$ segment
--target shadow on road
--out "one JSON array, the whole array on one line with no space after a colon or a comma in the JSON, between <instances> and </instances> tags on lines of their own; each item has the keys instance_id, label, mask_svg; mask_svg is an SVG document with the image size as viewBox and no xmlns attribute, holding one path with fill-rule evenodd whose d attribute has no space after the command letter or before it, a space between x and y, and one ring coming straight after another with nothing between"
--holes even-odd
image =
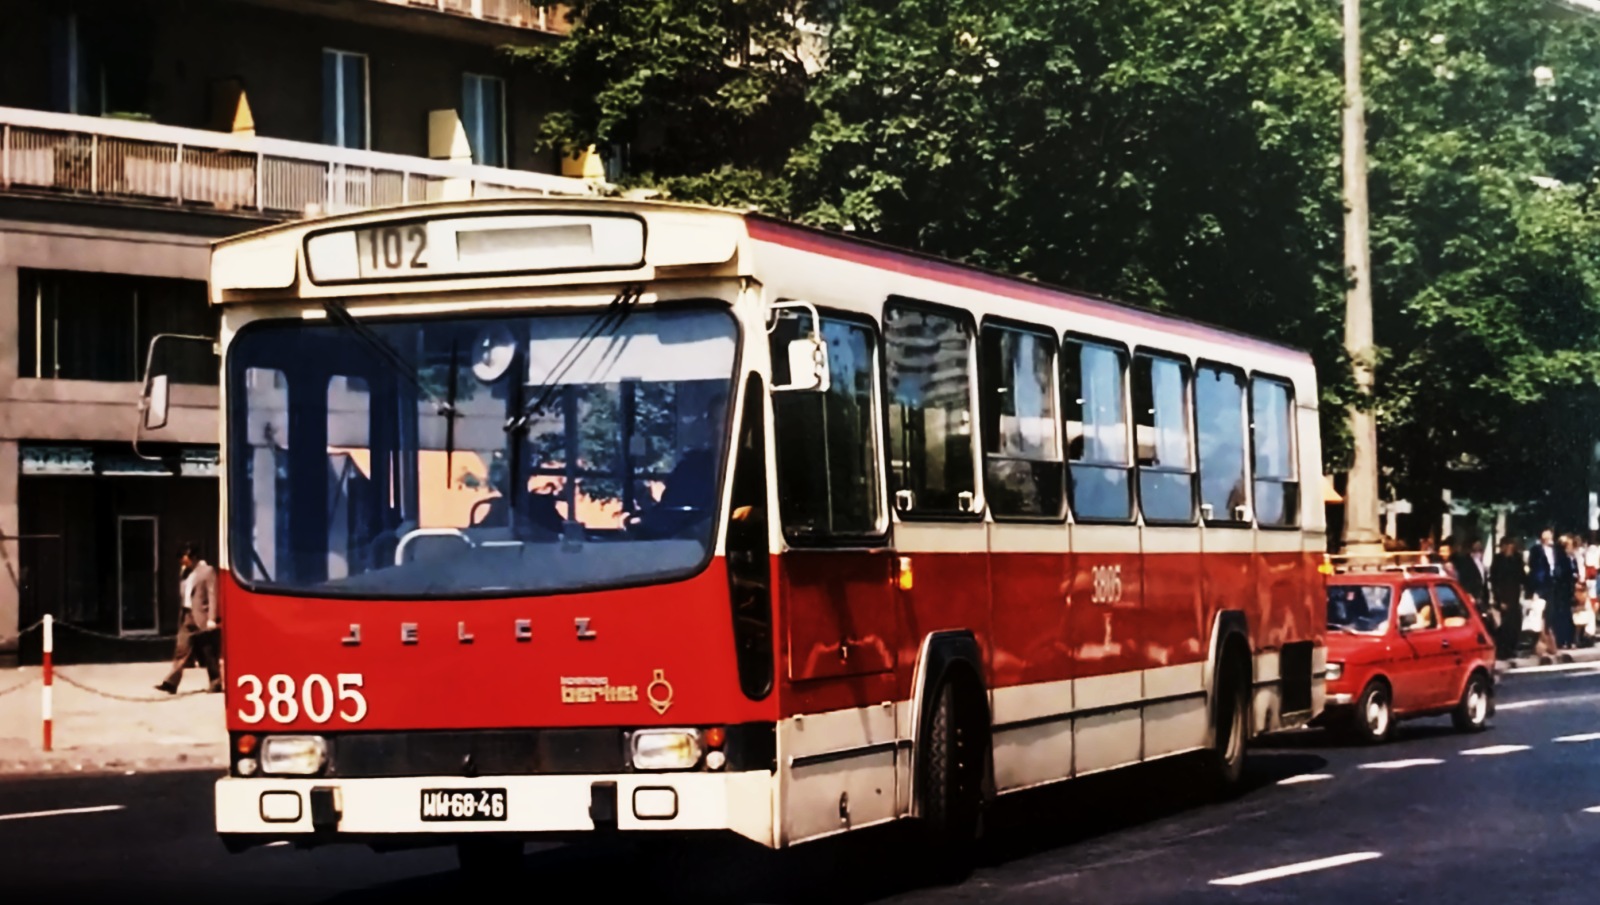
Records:
<instances>
[{"instance_id":1,"label":"shadow on road","mask_svg":"<svg viewBox=\"0 0 1600 905\"><path fill-rule=\"evenodd\" d=\"M744 903L863 903L928 887L927 859L909 826L869 828L836 838L815 841L784 852L772 852L735 840L663 841L648 845L617 840L548 848L524 856L524 876L518 883L544 901L609 901L642 894L654 905ZM981 866L998 866L1054 849L1104 837L1129 828L1215 805L1203 797L1188 761L1173 760L1001 798L996 804L978 860ZM451 871L345 894L328 901L330 905L387 905L396 898L448 900L472 889L462 874ZM1327 761L1311 753L1263 751L1250 754L1239 796L1245 799L1284 779L1324 768Z\"/></svg>"}]
</instances>

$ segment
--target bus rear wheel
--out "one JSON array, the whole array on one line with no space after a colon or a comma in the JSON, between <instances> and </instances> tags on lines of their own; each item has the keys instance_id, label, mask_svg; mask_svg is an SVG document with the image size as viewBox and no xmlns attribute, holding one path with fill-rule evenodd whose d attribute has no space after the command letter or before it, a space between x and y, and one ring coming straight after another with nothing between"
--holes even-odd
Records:
<instances>
[{"instance_id":1,"label":"bus rear wheel","mask_svg":"<svg viewBox=\"0 0 1600 905\"><path fill-rule=\"evenodd\" d=\"M1250 704L1250 683L1238 657L1231 657L1218 675L1214 714L1216 735L1213 747L1204 753L1206 790L1216 797L1227 797L1238 789L1242 778L1248 735Z\"/></svg>"},{"instance_id":2,"label":"bus rear wheel","mask_svg":"<svg viewBox=\"0 0 1600 905\"><path fill-rule=\"evenodd\" d=\"M956 684L947 681L941 687L932 715L926 750L919 762L922 766L922 828L929 853L929 866L940 882L958 882L970 875L976 860L976 849L981 825L984 754L975 721L977 714L962 706Z\"/></svg>"}]
</instances>

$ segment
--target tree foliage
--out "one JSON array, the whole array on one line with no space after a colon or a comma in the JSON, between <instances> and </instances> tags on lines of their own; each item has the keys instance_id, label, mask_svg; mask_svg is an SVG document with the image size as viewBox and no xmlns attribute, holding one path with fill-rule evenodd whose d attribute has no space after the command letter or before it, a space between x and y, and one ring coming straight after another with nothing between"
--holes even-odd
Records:
<instances>
[{"instance_id":1,"label":"tree foliage","mask_svg":"<svg viewBox=\"0 0 1600 905\"><path fill-rule=\"evenodd\" d=\"M721 0L596 0L578 5L574 39L539 56L580 99L546 124L551 141L635 141L654 134L641 179L674 197L762 209L1286 341L1311 350L1320 365L1327 471L1341 470L1347 455L1343 408L1352 398L1343 338L1345 295L1340 154L1342 75L1340 4L1326 0L855 0L849 4ZM1387 492L1429 506L1445 487L1482 499L1543 503L1556 518L1579 518L1600 403L1600 226L1593 199L1600 148L1600 30L1594 17L1556 15L1544 0L1365 0L1363 7L1379 427ZM799 52L802 18L827 30L825 66L808 69Z\"/></svg>"}]
</instances>

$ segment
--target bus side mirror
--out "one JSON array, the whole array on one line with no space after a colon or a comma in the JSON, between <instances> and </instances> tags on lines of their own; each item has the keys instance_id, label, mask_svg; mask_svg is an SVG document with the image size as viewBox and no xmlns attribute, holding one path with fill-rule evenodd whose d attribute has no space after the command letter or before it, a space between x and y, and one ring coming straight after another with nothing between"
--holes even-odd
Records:
<instances>
[{"instance_id":1,"label":"bus side mirror","mask_svg":"<svg viewBox=\"0 0 1600 905\"><path fill-rule=\"evenodd\" d=\"M773 355L771 392L826 392L830 385L830 370L826 346L820 334L820 318L811 303L789 301L772 305L772 320L767 331L774 336L771 348ZM784 316L785 311L804 312L803 316Z\"/></svg>"},{"instance_id":2,"label":"bus side mirror","mask_svg":"<svg viewBox=\"0 0 1600 905\"><path fill-rule=\"evenodd\" d=\"M141 402L141 408L144 414L144 429L149 430L159 430L167 424L170 399L169 379L166 374L152 376L148 381Z\"/></svg>"}]
</instances>

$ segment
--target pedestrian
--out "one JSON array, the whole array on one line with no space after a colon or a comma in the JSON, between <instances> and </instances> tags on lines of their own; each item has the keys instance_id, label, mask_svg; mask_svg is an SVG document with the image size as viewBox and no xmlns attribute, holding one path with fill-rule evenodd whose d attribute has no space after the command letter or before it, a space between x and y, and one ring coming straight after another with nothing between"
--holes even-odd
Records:
<instances>
[{"instance_id":1,"label":"pedestrian","mask_svg":"<svg viewBox=\"0 0 1600 905\"><path fill-rule=\"evenodd\" d=\"M1458 547L1451 544L1450 569L1452 575L1471 599L1475 607L1482 613L1486 611L1486 597L1482 574L1478 562L1471 551L1464 545ZM1481 560L1481 543L1474 549Z\"/></svg>"},{"instance_id":2,"label":"pedestrian","mask_svg":"<svg viewBox=\"0 0 1600 905\"><path fill-rule=\"evenodd\" d=\"M1553 530L1547 527L1541 533L1539 543L1529 550L1528 589L1543 601L1547 653L1554 655L1555 651L1566 648L1571 638L1572 622L1571 614L1572 594L1576 579L1572 561L1563 547L1556 545Z\"/></svg>"},{"instance_id":3,"label":"pedestrian","mask_svg":"<svg viewBox=\"0 0 1600 905\"><path fill-rule=\"evenodd\" d=\"M185 669L193 662L197 662L206 669L210 682L209 691L214 693L222 690L219 659L219 621L216 574L214 568L201 557L197 543L189 543L184 546L181 557L180 593L181 607L172 672L155 688L169 694L176 694Z\"/></svg>"},{"instance_id":4,"label":"pedestrian","mask_svg":"<svg viewBox=\"0 0 1600 905\"><path fill-rule=\"evenodd\" d=\"M1523 620L1522 594L1526 579L1526 566L1515 539L1507 538L1502 541L1500 552L1495 556L1490 569L1490 580L1494 610L1497 621L1497 644L1500 659L1514 659L1520 649Z\"/></svg>"}]
</instances>

